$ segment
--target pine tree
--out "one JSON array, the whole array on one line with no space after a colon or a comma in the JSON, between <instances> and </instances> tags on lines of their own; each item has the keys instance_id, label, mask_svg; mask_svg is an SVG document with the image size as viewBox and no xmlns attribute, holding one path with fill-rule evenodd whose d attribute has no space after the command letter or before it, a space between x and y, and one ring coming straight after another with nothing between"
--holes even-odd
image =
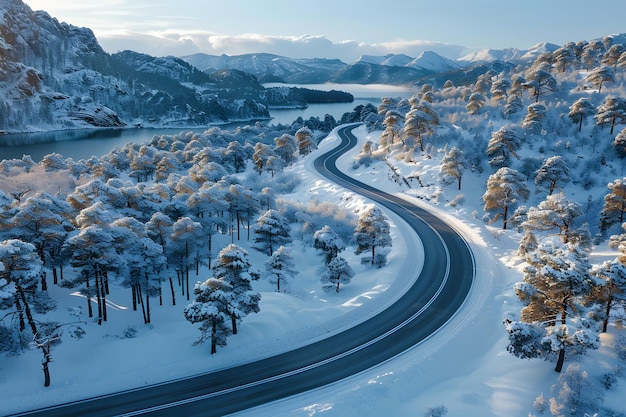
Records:
<instances>
[{"instance_id":1,"label":"pine tree","mask_svg":"<svg viewBox=\"0 0 626 417\"><path fill-rule=\"evenodd\" d=\"M287 245L291 241L290 232L290 226L286 219L275 210L270 209L258 218L254 230L255 239L254 240L256 249L271 256L275 247Z\"/></svg>"},{"instance_id":2,"label":"pine tree","mask_svg":"<svg viewBox=\"0 0 626 417\"><path fill-rule=\"evenodd\" d=\"M414 147L413 144L419 146L420 150L424 152L424 137L427 135L432 135L435 127L439 124L439 116L428 102L412 98L410 111L406 115L403 130L404 137L406 138L406 144L412 148Z\"/></svg>"},{"instance_id":3,"label":"pine tree","mask_svg":"<svg viewBox=\"0 0 626 417\"><path fill-rule=\"evenodd\" d=\"M320 250L323 254L325 258L325 263L326 265L342 251L346 248L345 244L336 232L329 226L326 224L323 228L315 232L313 237L314 239L314 248Z\"/></svg>"},{"instance_id":4,"label":"pine tree","mask_svg":"<svg viewBox=\"0 0 626 417\"><path fill-rule=\"evenodd\" d=\"M562 193L550 195L536 207L531 207L527 212L526 220L521 226L527 231L536 231L549 232L557 229L562 241L566 244L570 239L570 233L573 228L573 225L576 218L582 215L582 210L579 204L574 201L569 199Z\"/></svg>"},{"instance_id":5,"label":"pine tree","mask_svg":"<svg viewBox=\"0 0 626 417\"><path fill-rule=\"evenodd\" d=\"M44 266L52 269L54 284L58 284L57 267L61 265L60 252L63 244L69 233L74 227L70 221L72 210L66 202L43 192L38 192L20 203L19 208L12 220L12 230L16 232L14 238L19 238L34 245ZM44 274L42 274L42 290L48 289Z\"/></svg>"},{"instance_id":6,"label":"pine tree","mask_svg":"<svg viewBox=\"0 0 626 417\"><path fill-rule=\"evenodd\" d=\"M299 154L303 156L309 154L314 146L312 142L314 138L313 132L307 127L303 127L296 131L295 136L297 143Z\"/></svg>"},{"instance_id":7,"label":"pine tree","mask_svg":"<svg viewBox=\"0 0 626 417\"><path fill-rule=\"evenodd\" d=\"M624 159L626 156L626 128L625 128L619 132L616 136L614 140L612 145L616 152L619 157L619 158Z\"/></svg>"},{"instance_id":8,"label":"pine tree","mask_svg":"<svg viewBox=\"0 0 626 417\"><path fill-rule=\"evenodd\" d=\"M274 150L274 154L280 158L286 165L292 165L295 159L298 152L298 145L296 141L295 137L289 134L284 134L274 139L275 145Z\"/></svg>"},{"instance_id":9,"label":"pine tree","mask_svg":"<svg viewBox=\"0 0 626 417\"><path fill-rule=\"evenodd\" d=\"M190 299L189 278L190 270L195 266L197 276L199 264L204 263L204 259L201 255L203 244L205 241L202 225L188 217L181 217L172 226L172 232L170 238L170 249L167 253L171 256L168 260L177 272L179 284L181 285L182 295L186 295L188 301Z\"/></svg>"},{"instance_id":10,"label":"pine tree","mask_svg":"<svg viewBox=\"0 0 626 417\"><path fill-rule=\"evenodd\" d=\"M595 116L594 117L598 126L609 125L610 127L610 135L613 135L615 125L620 124L626 124L626 99L619 97L607 96L603 104L597 107Z\"/></svg>"},{"instance_id":11,"label":"pine tree","mask_svg":"<svg viewBox=\"0 0 626 417\"><path fill-rule=\"evenodd\" d=\"M38 322L34 317L34 313L44 314L56 308L54 301L48 296L47 292L38 289L38 280L42 267L42 263L33 245L16 239L0 242L0 309L9 309L16 314L20 332L27 331L26 323L31 333L34 344L41 350L43 357L44 386L50 386L49 364L51 360L51 346L52 338L56 339L59 335L47 334L46 330L47 324Z\"/></svg>"},{"instance_id":12,"label":"pine tree","mask_svg":"<svg viewBox=\"0 0 626 417\"><path fill-rule=\"evenodd\" d=\"M608 66L604 65L597 67L588 74L585 80L591 83L598 89L598 93L601 93L601 90L604 83L609 82L615 82L615 77L614 70Z\"/></svg>"},{"instance_id":13,"label":"pine tree","mask_svg":"<svg viewBox=\"0 0 626 417\"><path fill-rule=\"evenodd\" d=\"M490 91L492 96L492 100L496 102L502 101L506 101L509 96L509 91L511 87L511 81L506 78L500 77L492 83Z\"/></svg>"},{"instance_id":14,"label":"pine tree","mask_svg":"<svg viewBox=\"0 0 626 417\"><path fill-rule=\"evenodd\" d=\"M555 239L549 239L541 242L536 250L527 254L523 281L515 284L515 293L524 305L521 311L521 324L510 320L506 321L509 338L509 352L521 358L539 357L548 360L554 360L556 355L556 371L560 373L567 352L574 355L583 353L588 348L598 348L599 339L593 325L584 315L583 301L592 286L587 255L585 251L574 245L566 245Z\"/></svg>"},{"instance_id":15,"label":"pine tree","mask_svg":"<svg viewBox=\"0 0 626 417\"><path fill-rule=\"evenodd\" d=\"M479 114L481 109L485 105L486 99L483 94L476 92L470 95L466 109L470 115L474 115Z\"/></svg>"},{"instance_id":16,"label":"pine tree","mask_svg":"<svg viewBox=\"0 0 626 417\"><path fill-rule=\"evenodd\" d=\"M395 110L390 110L385 113L384 122L385 128L382 133L380 139L380 143L381 147L386 148L402 140L400 132L401 132L404 126L403 121L403 116Z\"/></svg>"},{"instance_id":17,"label":"pine tree","mask_svg":"<svg viewBox=\"0 0 626 417\"><path fill-rule=\"evenodd\" d=\"M537 170L535 177L535 186L547 186L549 195L552 195L558 184L559 185L566 185L570 180L569 170L566 159L561 156L554 156L544 160L539 170Z\"/></svg>"},{"instance_id":18,"label":"pine tree","mask_svg":"<svg viewBox=\"0 0 626 417\"><path fill-rule=\"evenodd\" d=\"M327 265L321 277L322 283L330 283L334 287L336 292L339 292L340 284L347 284L351 282L351 279L355 274L353 270L345 259L340 256L336 256Z\"/></svg>"},{"instance_id":19,"label":"pine tree","mask_svg":"<svg viewBox=\"0 0 626 417\"><path fill-rule=\"evenodd\" d=\"M568 116L573 122L578 124L578 130L581 131L583 122L587 116L595 114L596 108L587 97L580 98L569 107L569 111Z\"/></svg>"},{"instance_id":20,"label":"pine tree","mask_svg":"<svg viewBox=\"0 0 626 417\"><path fill-rule=\"evenodd\" d=\"M596 286L589 296L589 301L598 304L603 307L601 316L602 320L602 332L606 332L608 327L610 316L615 307L621 307L623 310L626 306L626 265L616 259L611 261L606 261L598 265L594 265L591 270L591 275L596 278L597 282Z\"/></svg>"},{"instance_id":21,"label":"pine tree","mask_svg":"<svg viewBox=\"0 0 626 417\"><path fill-rule=\"evenodd\" d=\"M517 153L521 146L521 141L519 132L513 125L505 125L497 131L493 133L488 145L487 151L487 155L490 159L489 163L491 166L501 168L509 165L511 156L518 158Z\"/></svg>"},{"instance_id":22,"label":"pine tree","mask_svg":"<svg viewBox=\"0 0 626 417\"><path fill-rule=\"evenodd\" d=\"M357 246L355 253L358 255L367 251L371 251L371 265L377 264L376 255L376 248L392 247L392 241L390 231L390 226L386 217L380 209L376 206L372 206L362 212L359 218L354 234Z\"/></svg>"},{"instance_id":23,"label":"pine tree","mask_svg":"<svg viewBox=\"0 0 626 417\"><path fill-rule=\"evenodd\" d=\"M218 346L222 347L226 346L226 340L228 336L232 334L230 329L226 324L229 317L227 297L227 293L231 291L229 284L219 279L211 278L202 283L197 283L194 288L195 299L184 310L185 318L192 323L201 323L200 329L201 333L200 337L193 345L203 343L209 338L211 341L211 355L215 354Z\"/></svg>"},{"instance_id":24,"label":"pine tree","mask_svg":"<svg viewBox=\"0 0 626 417\"><path fill-rule=\"evenodd\" d=\"M536 104L539 100L540 96L544 94L553 92L557 86L557 81L551 73L549 63L542 63L532 68L526 82L522 87L526 89L532 89L532 95L535 99Z\"/></svg>"},{"instance_id":25,"label":"pine tree","mask_svg":"<svg viewBox=\"0 0 626 417\"><path fill-rule=\"evenodd\" d=\"M250 313L256 313L260 311L259 304L261 297L260 293L252 291L251 280L258 278L258 273L252 271L247 251L236 245L230 244L220 251L213 268L214 277L225 282L231 288L226 293L227 310L231 320L232 333L237 335L237 322Z\"/></svg>"},{"instance_id":26,"label":"pine tree","mask_svg":"<svg viewBox=\"0 0 626 417\"><path fill-rule=\"evenodd\" d=\"M288 292L290 284L297 273L290 248L281 245L265 263L266 276L271 284L276 284L276 292Z\"/></svg>"},{"instance_id":27,"label":"pine tree","mask_svg":"<svg viewBox=\"0 0 626 417\"><path fill-rule=\"evenodd\" d=\"M461 182L464 170L468 168L468 162L464 155L463 151L454 146L442 157L441 172L445 182L447 178L452 178L456 180L458 185L458 190L461 190Z\"/></svg>"},{"instance_id":28,"label":"pine tree","mask_svg":"<svg viewBox=\"0 0 626 417\"><path fill-rule=\"evenodd\" d=\"M515 207L520 200L524 201L528 199L530 191L525 182L525 178L517 171L510 168L503 167L489 177L487 183L487 189L483 196L485 202L484 209L487 212L495 212L496 214L492 217L491 222L495 221L502 216L503 222L503 229L507 229L508 216L508 212Z\"/></svg>"},{"instance_id":29,"label":"pine tree","mask_svg":"<svg viewBox=\"0 0 626 417\"><path fill-rule=\"evenodd\" d=\"M615 224L622 224L624 221L624 214L626 211L626 178L622 178L609 183L608 187L610 191L604 198L604 205L600 215L600 230L606 230Z\"/></svg>"},{"instance_id":30,"label":"pine tree","mask_svg":"<svg viewBox=\"0 0 626 417\"><path fill-rule=\"evenodd\" d=\"M522 122L522 127L526 129L532 134L540 134L543 129L543 122L546 117L547 107L540 103L534 103L529 105L527 109L527 113Z\"/></svg>"}]
</instances>

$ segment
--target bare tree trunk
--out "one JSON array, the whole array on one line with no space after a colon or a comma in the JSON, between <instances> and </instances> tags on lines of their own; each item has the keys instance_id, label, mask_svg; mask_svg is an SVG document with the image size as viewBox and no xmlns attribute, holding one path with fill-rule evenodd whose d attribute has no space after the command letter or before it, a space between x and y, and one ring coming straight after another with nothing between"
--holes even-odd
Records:
<instances>
[{"instance_id":1,"label":"bare tree trunk","mask_svg":"<svg viewBox=\"0 0 626 417\"><path fill-rule=\"evenodd\" d=\"M169 279L170 287L171 288L172 304L174 306L176 305L175 294L174 286L173 281L170 275Z\"/></svg>"},{"instance_id":2,"label":"bare tree trunk","mask_svg":"<svg viewBox=\"0 0 626 417\"><path fill-rule=\"evenodd\" d=\"M104 285L103 287L107 295L110 294L109 289L108 271L104 271L103 274L104 281Z\"/></svg>"},{"instance_id":3,"label":"bare tree trunk","mask_svg":"<svg viewBox=\"0 0 626 417\"><path fill-rule=\"evenodd\" d=\"M556 372L561 372L564 363L565 355L565 351L562 347L562 349L560 349L558 358L555 369Z\"/></svg>"},{"instance_id":4,"label":"bare tree trunk","mask_svg":"<svg viewBox=\"0 0 626 417\"><path fill-rule=\"evenodd\" d=\"M211 353L212 355L216 353L217 340L216 339L216 326L217 328L216 318L213 317L211 320L212 320L212 326L211 345Z\"/></svg>"},{"instance_id":5,"label":"bare tree trunk","mask_svg":"<svg viewBox=\"0 0 626 417\"><path fill-rule=\"evenodd\" d=\"M38 331L23 290L20 286L16 286L16 290L17 289L24 307L24 310L34 338L37 338L38 334ZM51 360L49 349L45 344L36 343L41 350L44 358L42 362L44 377L44 386L46 387L50 386L50 376L49 369L48 365Z\"/></svg>"},{"instance_id":6,"label":"bare tree trunk","mask_svg":"<svg viewBox=\"0 0 626 417\"><path fill-rule=\"evenodd\" d=\"M602 328L602 333L606 333L607 331L610 313L612 301L613 299L612 292L609 296L606 306L605 313L605 317L603 321Z\"/></svg>"},{"instance_id":7,"label":"bare tree trunk","mask_svg":"<svg viewBox=\"0 0 626 417\"><path fill-rule=\"evenodd\" d=\"M187 295L187 299L188 301L190 300L189 283L189 269L187 268L186 270L185 279Z\"/></svg>"},{"instance_id":8,"label":"bare tree trunk","mask_svg":"<svg viewBox=\"0 0 626 417\"><path fill-rule=\"evenodd\" d=\"M86 275L86 288L85 292L88 310L88 317L93 317L93 310L91 302L91 296L89 286L89 278L87 274Z\"/></svg>"},{"instance_id":9,"label":"bare tree trunk","mask_svg":"<svg viewBox=\"0 0 626 417\"><path fill-rule=\"evenodd\" d=\"M131 284L132 303L132 305L133 311L137 311L137 298L136 289L135 285L133 285Z\"/></svg>"},{"instance_id":10,"label":"bare tree trunk","mask_svg":"<svg viewBox=\"0 0 626 417\"><path fill-rule=\"evenodd\" d=\"M42 271L41 274L41 283L42 291L47 291L48 287L47 282L47 275L45 271Z\"/></svg>"},{"instance_id":11,"label":"bare tree trunk","mask_svg":"<svg viewBox=\"0 0 626 417\"><path fill-rule=\"evenodd\" d=\"M96 300L98 308L98 325L102 325L102 304L100 286L100 281L97 270L96 273L95 280Z\"/></svg>"},{"instance_id":12,"label":"bare tree trunk","mask_svg":"<svg viewBox=\"0 0 626 417\"><path fill-rule=\"evenodd\" d=\"M233 335L237 334L237 323L236 321L237 319L234 313L231 313L231 319L232 329Z\"/></svg>"},{"instance_id":13,"label":"bare tree trunk","mask_svg":"<svg viewBox=\"0 0 626 417\"><path fill-rule=\"evenodd\" d=\"M140 302L141 306L142 306L142 310L144 322L144 324L147 324L148 322L146 314L145 302ZM136 284L138 297L141 301L143 296L142 296L140 284L138 283Z\"/></svg>"},{"instance_id":14,"label":"bare tree trunk","mask_svg":"<svg viewBox=\"0 0 626 417\"><path fill-rule=\"evenodd\" d=\"M20 332L24 331L25 329L24 311L20 301L19 294L16 293L14 296L15 298L15 303L18 314L19 320L19 328Z\"/></svg>"},{"instance_id":15,"label":"bare tree trunk","mask_svg":"<svg viewBox=\"0 0 626 417\"><path fill-rule=\"evenodd\" d=\"M52 268L53 278L53 284L56 285L58 284L58 276L57 272L56 267L54 267Z\"/></svg>"},{"instance_id":16,"label":"bare tree trunk","mask_svg":"<svg viewBox=\"0 0 626 417\"><path fill-rule=\"evenodd\" d=\"M150 311L149 292L149 280L148 275L149 274L145 273L146 285L146 292L145 290L146 296L146 302L145 302L147 322L145 323L150 323L151 321Z\"/></svg>"},{"instance_id":17,"label":"bare tree trunk","mask_svg":"<svg viewBox=\"0 0 626 417\"><path fill-rule=\"evenodd\" d=\"M106 296L107 292L105 292L105 285L106 287L105 280L105 276L101 275L100 280L101 278L100 292L101 290L101 297L100 297L102 304L102 316L104 321L106 322L107 320L108 314L107 316Z\"/></svg>"}]
</instances>

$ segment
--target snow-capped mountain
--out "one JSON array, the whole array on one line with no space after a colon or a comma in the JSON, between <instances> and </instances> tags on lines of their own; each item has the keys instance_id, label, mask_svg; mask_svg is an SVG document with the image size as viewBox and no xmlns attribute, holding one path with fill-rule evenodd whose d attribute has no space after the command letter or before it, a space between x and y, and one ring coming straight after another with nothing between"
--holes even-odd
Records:
<instances>
[{"instance_id":1,"label":"snow-capped mountain","mask_svg":"<svg viewBox=\"0 0 626 417\"><path fill-rule=\"evenodd\" d=\"M465 55L457 60L462 65L468 65L474 63L482 63L492 61L502 61L509 62L530 61L535 59L541 54L554 51L559 48L559 44L545 43L540 43L526 50L521 50L517 48L509 48L497 50L495 49L485 49Z\"/></svg>"},{"instance_id":2,"label":"snow-capped mountain","mask_svg":"<svg viewBox=\"0 0 626 417\"><path fill-rule=\"evenodd\" d=\"M432 51L426 51L414 58L404 54L390 54L383 56L364 55L359 58L357 62L386 66L409 67L423 71L436 72L443 72L460 68L460 64L452 60L445 58L438 54Z\"/></svg>"},{"instance_id":3,"label":"snow-capped mountain","mask_svg":"<svg viewBox=\"0 0 626 417\"><path fill-rule=\"evenodd\" d=\"M262 82L309 83L322 83L326 82L367 84L372 83L404 84L413 82L426 75L460 68L460 65L433 52L426 52L415 58L401 54L390 54L383 56L366 55L362 56L354 63L348 64L336 59L296 59L270 54L249 54L232 56L224 55L209 55L201 53L180 57L184 60L206 72L210 72L221 69L235 69L253 74Z\"/></svg>"},{"instance_id":4,"label":"snow-capped mountain","mask_svg":"<svg viewBox=\"0 0 626 417\"><path fill-rule=\"evenodd\" d=\"M305 84L309 83L324 83L336 72L343 68L347 65L338 59L294 59L272 54L262 53L231 56L225 55L210 55L202 53L198 53L180 58L201 70L209 73L217 70L228 69L234 69L255 75L262 82L281 82Z\"/></svg>"}]
</instances>

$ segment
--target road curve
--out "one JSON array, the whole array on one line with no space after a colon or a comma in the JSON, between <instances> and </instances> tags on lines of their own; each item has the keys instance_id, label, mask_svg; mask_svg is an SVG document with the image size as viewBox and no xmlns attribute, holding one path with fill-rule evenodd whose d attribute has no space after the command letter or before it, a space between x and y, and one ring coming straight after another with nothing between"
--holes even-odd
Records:
<instances>
[{"instance_id":1,"label":"road curve","mask_svg":"<svg viewBox=\"0 0 626 417\"><path fill-rule=\"evenodd\" d=\"M180 415L191 416L223 416L311 390L356 374L391 359L419 343L434 333L452 317L467 297L475 275L475 266L473 256L466 242L447 224L432 214L401 199L354 180L340 172L335 165L338 157L356 144L351 125L337 130L342 142L339 146L316 159L315 166L321 173L340 185L365 196L399 215L417 232L423 242L425 262L414 285L392 305L374 317L347 330L307 346L250 363L188 378L23 413L15 415L44 416L134 416L139 415L162 416Z\"/></svg>"}]
</instances>

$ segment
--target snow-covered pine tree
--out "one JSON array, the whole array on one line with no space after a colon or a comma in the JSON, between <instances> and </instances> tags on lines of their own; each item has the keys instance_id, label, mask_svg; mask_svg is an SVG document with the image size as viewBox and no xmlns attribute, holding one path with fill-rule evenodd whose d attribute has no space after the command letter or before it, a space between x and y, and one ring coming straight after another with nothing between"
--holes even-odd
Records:
<instances>
[{"instance_id":1,"label":"snow-covered pine tree","mask_svg":"<svg viewBox=\"0 0 626 417\"><path fill-rule=\"evenodd\" d=\"M457 181L458 186L458 190L461 190L461 183L464 170L468 168L468 162L464 155L464 152L455 146L453 146L444 156L442 159L440 171L445 183L450 178Z\"/></svg>"},{"instance_id":2,"label":"snow-covered pine tree","mask_svg":"<svg viewBox=\"0 0 626 417\"><path fill-rule=\"evenodd\" d=\"M527 231L535 231L548 232L556 230L564 243L569 241L575 225L575 219L582 215L582 210L579 204L568 198L561 192L556 194L548 195L545 200L539 203L538 207L530 207L527 212L526 219L521 226Z\"/></svg>"},{"instance_id":3,"label":"snow-covered pine tree","mask_svg":"<svg viewBox=\"0 0 626 417\"><path fill-rule=\"evenodd\" d=\"M157 211L151 217L149 221L145 224L146 232L146 236L156 243L162 248L162 252L167 260L173 259L174 254L170 252L173 250L171 242L172 227L174 223L169 216ZM172 305L176 305L176 302L174 285L168 263L168 267L166 267L172 301Z\"/></svg>"},{"instance_id":4,"label":"snow-covered pine tree","mask_svg":"<svg viewBox=\"0 0 626 417\"><path fill-rule=\"evenodd\" d=\"M610 125L610 135L613 136L614 128L617 124L626 124L626 99L621 97L607 96L605 99L604 103L597 107L595 116L596 124L599 126Z\"/></svg>"},{"instance_id":5,"label":"snow-covered pine tree","mask_svg":"<svg viewBox=\"0 0 626 417\"><path fill-rule=\"evenodd\" d=\"M222 213L229 209L229 204L226 200L224 191L220 184L209 182L205 182L195 193L191 195L187 201L193 220L201 224L205 235L207 239L208 253L207 251L208 266L210 267L210 260L212 257L212 250L213 236L219 231L226 234L228 227L228 223Z\"/></svg>"},{"instance_id":6,"label":"snow-covered pine tree","mask_svg":"<svg viewBox=\"0 0 626 417\"><path fill-rule=\"evenodd\" d=\"M607 185L610 191L604 198L604 205L600 215L600 230L605 231L615 224L622 224L624 221L624 213L626 213L626 177L622 179L617 179L611 182Z\"/></svg>"},{"instance_id":7,"label":"snow-covered pine tree","mask_svg":"<svg viewBox=\"0 0 626 417\"><path fill-rule=\"evenodd\" d=\"M616 152L619 158L623 159L626 158L626 128L624 128L617 134L612 144L613 148Z\"/></svg>"},{"instance_id":8,"label":"snow-covered pine tree","mask_svg":"<svg viewBox=\"0 0 626 417\"><path fill-rule=\"evenodd\" d=\"M13 238L19 238L34 245L44 266L51 269L53 273L53 283L58 284L57 267L61 265L60 253L62 246L69 232L75 228L70 221L72 209L65 201L43 192L37 192L19 203L19 207L11 221L12 227L8 229L14 234ZM44 272L41 281L43 291L48 289Z\"/></svg>"},{"instance_id":9,"label":"snow-covered pine tree","mask_svg":"<svg viewBox=\"0 0 626 417\"><path fill-rule=\"evenodd\" d=\"M475 115L480 114L480 110L485 105L486 99L484 95L480 93L476 92L470 95L468 103L465 107L470 115Z\"/></svg>"},{"instance_id":10,"label":"snow-covered pine tree","mask_svg":"<svg viewBox=\"0 0 626 417\"><path fill-rule=\"evenodd\" d=\"M539 100L540 96L545 95L543 94L554 92L557 87L557 81L551 73L551 65L546 62L535 66L531 69L527 77L527 81L523 86L524 89L533 89L531 94L534 98L536 104Z\"/></svg>"},{"instance_id":11,"label":"snow-covered pine tree","mask_svg":"<svg viewBox=\"0 0 626 417\"><path fill-rule=\"evenodd\" d=\"M566 355L582 354L586 349L599 347L599 339L596 329L596 325L585 316L584 298L590 291L592 287L587 253L576 245L566 244L555 238L541 241L537 249L527 254L523 281L515 284L516 295L524 305L521 311L520 322L507 319L505 323L509 338L508 352L520 358L541 358L552 361L556 360L556 372L561 371Z\"/></svg>"},{"instance_id":12,"label":"snow-covered pine tree","mask_svg":"<svg viewBox=\"0 0 626 417\"><path fill-rule=\"evenodd\" d=\"M552 195L556 188L560 188L564 185L570 182L570 175L567 161L564 157L556 155L548 158L544 160L541 167L537 171L535 175L535 185L541 187L547 187L549 195Z\"/></svg>"},{"instance_id":13,"label":"snow-covered pine tree","mask_svg":"<svg viewBox=\"0 0 626 417\"><path fill-rule=\"evenodd\" d=\"M385 128L381 134L379 142L382 148L387 148L393 145L393 144L401 141L401 132L404 126L404 117L394 109L393 110L389 110L385 113L384 122Z\"/></svg>"},{"instance_id":14,"label":"snow-covered pine tree","mask_svg":"<svg viewBox=\"0 0 626 417\"><path fill-rule=\"evenodd\" d=\"M314 146L313 142L314 136L313 132L307 127L303 127L296 131L295 136L297 143L299 154L303 156L309 154Z\"/></svg>"},{"instance_id":15,"label":"snow-covered pine tree","mask_svg":"<svg viewBox=\"0 0 626 417\"><path fill-rule=\"evenodd\" d=\"M510 162L511 156L517 158L517 152L521 146L521 135L517 127L512 125L505 125L497 131L493 133L491 138L489 141L486 153L490 159L489 164L493 167L499 168L508 166Z\"/></svg>"},{"instance_id":16,"label":"snow-covered pine tree","mask_svg":"<svg viewBox=\"0 0 626 417\"><path fill-rule=\"evenodd\" d=\"M616 308L626 309L626 266L617 259L606 261L592 267L591 274L596 280L595 286L588 297L588 302L598 304L601 310L600 316L602 320L602 332L606 332L612 311Z\"/></svg>"},{"instance_id":17,"label":"snow-covered pine tree","mask_svg":"<svg viewBox=\"0 0 626 417\"><path fill-rule=\"evenodd\" d=\"M417 99L415 96L410 99L411 107L410 111L406 113L403 132L407 146L413 148L417 145L424 152L424 137L433 133L435 128L440 122L438 114L427 101Z\"/></svg>"},{"instance_id":18,"label":"snow-covered pine tree","mask_svg":"<svg viewBox=\"0 0 626 417\"><path fill-rule=\"evenodd\" d=\"M231 218L231 224L236 223L237 235L237 240L240 240L240 226L243 221L247 221L248 239L250 238L250 219L257 214L260 208L260 205L253 192L250 188L239 184L231 184L225 193L224 197L228 205L228 211Z\"/></svg>"},{"instance_id":19,"label":"snow-covered pine tree","mask_svg":"<svg viewBox=\"0 0 626 417\"><path fill-rule=\"evenodd\" d=\"M44 386L50 386L50 379L49 364L51 360L50 352L53 340L58 341L58 334L48 334L45 330L49 324L39 322L35 317L34 313L44 314L56 308L56 304L49 296L47 292L38 289L39 276L41 272L42 262L38 255L35 247L31 244L15 239L0 242L0 309L8 310L16 315L15 323L19 323L19 332L30 330L33 343L41 350L43 357L42 361L44 377Z\"/></svg>"},{"instance_id":20,"label":"snow-covered pine tree","mask_svg":"<svg viewBox=\"0 0 626 417\"><path fill-rule=\"evenodd\" d=\"M211 354L215 354L218 346L222 347L226 346L226 340L228 336L232 334L230 327L226 323L229 317L227 294L232 291L230 285L222 280L213 277L202 283L198 282L194 287L194 299L184 310L185 318L192 323L201 323L200 328L201 336L193 345L203 343L210 338L211 344Z\"/></svg>"},{"instance_id":21,"label":"snow-covered pine tree","mask_svg":"<svg viewBox=\"0 0 626 417\"><path fill-rule=\"evenodd\" d=\"M161 276L167 265L167 261L163 252L163 248L146 235L146 228L144 224L134 218L124 217L114 221L111 225L111 229L114 245L124 262L124 269L120 275L122 279L122 285L131 289L133 310L137 311L137 304L141 305L145 325L151 322L150 297L160 293Z\"/></svg>"},{"instance_id":22,"label":"snow-covered pine tree","mask_svg":"<svg viewBox=\"0 0 626 417\"><path fill-rule=\"evenodd\" d=\"M287 245L291 241L290 226L286 219L282 216L274 209L270 209L261 215L257 220L253 230L255 236L254 241L254 248L261 252L271 256L275 247Z\"/></svg>"},{"instance_id":23,"label":"snow-covered pine tree","mask_svg":"<svg viewBox=\"0 0 626 417\"><path fill-rule=\"evenodd\" d=\"M298 271L296 270L290 247L281 246L265 261L265 268L266 276L270 283L275 284L277 292L288 292L290 285Z\"/></svg>"},{"instance_id":24,"label":"snow-covered pine tree","mask_svg":"<svg viewBox=\"0 0 626 417\"><path fill-rule=\"evenodd\" d=\"M392 241L390 231L390 225L384 213L377 206L371 206L360 214L354 234L357 246L355 253L358 255L364 252L371 251L370 258L371 265L377 264L381 266L386 262L379 263L376 258L376 248L392 247Z\"/></svg>"},{"instance_id":25,"label":"snow-covered pine tree","mask_svg":"<svg viewBox=\"0 0 626 417\"><path fill-rule=\"evenodd\" d=\"M275 155L271 147L266 144L258 142L254 146L254 152L252 156L253 161L255 169L260 175L264 171L268 171L267 165L270 158Z\"/></svg>"},{"instance_id":26,"label":"snow-covered pine tree","mask_svg":"<svg viewBox=\"0 0 626 417\"><path fill-rule=\"evenodd\" d=\"M613 69L610 66L602 65L595 68L586 76L585 81L589 82L598 89L598 93L601 93L602 87L604 83L609 82L615 82L615 74Z\"/></svg>"},{"instance_id":27,"label":"snow-covered pine tree","mask_svg":"<svg viewBox=\"0 0 626 417\"><path fill-rule=\"evenodd\" d=\"M321 277L321 282L325 284L331 284L331 287L334 287L336 292L339 292L340 284L349 284L352 278L355 274L347 261L340 256L335 257L327 264Z\"/></svg>"},{"instance_id":28,"label":"snow-covered pine tree","mask_svg":"<svg viewBox=\"0 0 626 417\"><path fill-rule=\"evenodd\" d=\"M569 111L568 116L573 122L578 124L578 132L582 131L583 122L587 117L595 114L596 108L587 97L580 98L569 107Z\"/></svg>"},{"instance_id":29,"label":"snow-covered pine tree","mask_svg":"<svg viewBox=\"0 0 626 417\"><path fill-rule=\"evenodd\" d=\"M298 153L298 145L294 136L289 134L284 134L274 139L275 145L274 150L274 154L280 158L284 163L286 167L292 165Z\"/></svg>"},{"instance_id":30,"label":"snow-covered pine tree","mask_svg":"<svg viewBox=\"0 0 626 417\"><path fill-rule=\"evenodd\" d=\"M336 232L329 226L325 225L314 233L314 248L320 250L324 256L326 265L342 251L345 249L346 245Z\"/></svg>"},{"instance_id":31,"label":"snow-covered pine tree","mask_svg":"<svg viewBox=\"0 0 626 417\"><path fill-rule=\"evenodd\" d=\"M520 200L525 201L528 199L530 192L524 176L514 169L503 167L489 177L487 183L487 188L483 196L485 202L484 209L487 212L495 212L496 214L492 217L490 222L493 222L502 216L503 222L503 229L507 229L508 213L511 209L514 209Z\"/></svg>"},{"instance_id":32,"label":"snow-covered pine tree","mask_svg":"<svg viewBox=\"0 0 626 417\"><path fill-rule=\"evenodd\" d=\"M231 325L233 334L237 334L237 322L250 313L256 313L260 311L259 304L261 297L260 293L252 291L251 280L258 279L259 274L251 269L247 251L234 244L230 244L220 251L213 267L214 277L227 283L231 290L226 292L227 310L231 320Z\"/></svg>"}]
</instances>

